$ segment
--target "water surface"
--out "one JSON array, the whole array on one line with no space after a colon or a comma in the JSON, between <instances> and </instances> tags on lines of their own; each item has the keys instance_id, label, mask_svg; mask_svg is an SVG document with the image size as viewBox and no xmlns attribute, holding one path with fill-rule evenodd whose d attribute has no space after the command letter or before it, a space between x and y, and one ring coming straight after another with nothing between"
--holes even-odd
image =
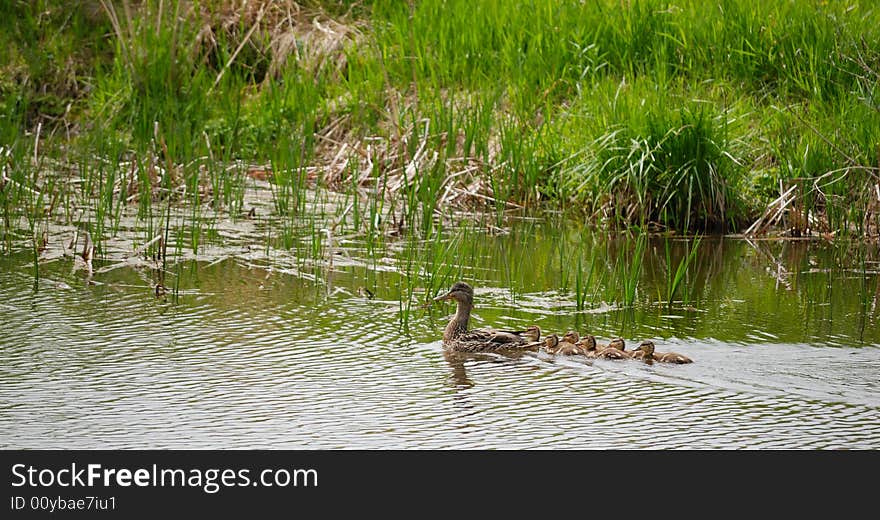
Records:
<instances>
[{"instance_id":1,"label":"water surface","mask_svg":"<svg viewBox=\"0 0 880 520\"><path fill-rule=\"evenodd\" d=\"M73 257L46 253L35 281L33 255L22 247L0 258L0 354L0 448L879 448L880 437L880 339L876 245L706 239L672 303L668 303L666 274L692 246L692 241L657 238L648 242L633 305L618 302L626 264L635 250L633 241L583 229L579 224L526 220L510 223L504 233L472 226L426 240L384 239L378 244L356 235L317 233L320 248L309 245L311 231L302 226L291 247L261 247L258 239L271 234L272 222L240 221L216 228L215 238L159 272L147 260L120 265L119 258L97 258L90 277ZM645 338L695 359L692 365L672 365L553 357L545 354L449 356L438 342L452 305L420 306L425 299L458 278L477 286L474 326L520 327L533 322L552 333L575 329L606 339L620 335L631 345ZM154 285L161 280L170 291L157 298Z\"/></svg>"}]
</instances>

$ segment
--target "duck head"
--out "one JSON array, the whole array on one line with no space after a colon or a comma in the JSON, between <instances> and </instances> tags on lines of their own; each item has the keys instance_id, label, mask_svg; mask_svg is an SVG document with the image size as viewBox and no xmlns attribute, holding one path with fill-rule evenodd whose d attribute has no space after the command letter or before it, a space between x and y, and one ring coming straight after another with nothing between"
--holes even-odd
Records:
<instances>
[{"instance_id":1,"label":"duck head","mask_svg":"<svg viewBox=\"0 0 880 520\"><path fill-rule=\"evenodd\" d=\"M539 327L535 325L533 325L526 327L526 328L522 336L531 342L536 342L540 340L541 335L541 331Z\"/></svg>"},{"instance_id":2,"label":"duck head","mask_svg":"<svg viewBox=\"0 0 880 520\"><path fill-rule=\"evenodd\" d=\"M434 298L433 301L443 301L453 299L460 303L472 304L473 300L473 288L465 282L456 282L447 293Z\"/></svg>"},{"instance_id":3,"label":"duck head","mask_svg":"<svg viewBox=\"0 0 880 520\"><path fill-rule=\"evenodd\" d=\"M596 338L592 335L587 335L579 339L581 340L576 343L580 346L584 347L588 351L594 351L597 346Z\"/></svg>"},{"instance_id":4,"label":"duck head","mask_svg":"<svg viewBox=\"0 0 880 520\"><path fill-rule=\"evenodd\" d=\"M625 350L625 342L623 339L618 337L611 340L608 346L610 348L614 348L618 350L623 351Z\"/></svg>"},{"instance_id":5,"label":"duck head","mask_svg":"<svg viewBox=\"0 0 880 520\"><path fill-rule=\"evenodd\" d=\"M553 349L557 347L560 341L558 335L554 334L551 334L544 339L543 346L547 349Z\"/></svg>"},{"instance_id":6,"label":"duck head","mask_svg":"<svg viewBox=\"0 0 880 520\"><path fill-rule=\"evenodd\" d=\"M650 356L654 354L655 346L653 342L649 340L643 340L635 350L638 351L642 351L646 353L646 354Z\"/></svg>"}]
</instances>

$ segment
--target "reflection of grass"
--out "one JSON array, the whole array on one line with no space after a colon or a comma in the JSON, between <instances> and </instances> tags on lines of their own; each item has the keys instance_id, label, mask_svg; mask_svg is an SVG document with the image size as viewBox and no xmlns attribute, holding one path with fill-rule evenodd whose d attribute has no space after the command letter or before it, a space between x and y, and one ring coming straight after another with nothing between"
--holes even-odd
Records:
<instances>
[{"instance_id":1,"label":"reflection of grass","mask_svg":"<svg viewBox=\"0 0 880 520\"><path fill-rule=\"evenodd\" d=\"M692 243L688 243L689 250L680 260L675 271L672 271L672 262L671 247L668 239L664 242L665 250L667 279L666 288L666 295L667 305L671 306L676 293L679 287L684 280L688 270L695 261L701 240L701 237L697 237ZM690 296L690 290L685 290L683 296L683 302L685 305L689 304Z\"/></svg>"},{"instance_id":2,"label":"reflection of grass","mask_svg":"<svg viewBox=\"0 0 880 520\"><path fill-rule=\"evenodd\" d=\"M468 269L453 274L430 294L435 294L460 277L478 287L516 287L518 299L497 309L478 304L479 316L488 324L501 326L513 319L520 325L535 321L548 331L583 330L597 331L600 335L696 337L751 342L749 335L758 331L778 334L783 342L839 343L842 338L862 338L867 343L880 341L880 336L870 328L877 325L878 315L872 303L880 292L877 249L811 242L755 242L755 250L747 242L736 240L678 239L605 236L571 232L571 228L546 225L529 231L534 250L549 254L521 254L521 238L515 230L510 236L490 237L476 233L468 240L461 239L442 255L449 263L465 257ZM572 251L581 246L585 253L579 267L577 257L560 265L557 249ZM413 306L407 326L416 330L425 313ZM571 292L559 292L560 268L572 282ZM458 231L447 229L445 240L452 241ZM683 304L668 308L672 289L672 301Z\"/></svg>"}]
</instances>

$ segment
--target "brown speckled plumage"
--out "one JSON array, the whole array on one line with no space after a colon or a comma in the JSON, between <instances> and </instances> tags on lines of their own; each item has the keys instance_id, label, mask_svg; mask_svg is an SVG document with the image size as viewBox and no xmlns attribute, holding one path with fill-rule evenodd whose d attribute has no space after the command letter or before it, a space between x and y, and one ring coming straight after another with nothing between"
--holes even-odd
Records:
<instances>
[{"instance_id":1,"label":"brown speckled plumage","mask_svg":"<svg viewBox=\"0 0 880 520\"><path fill-rule=\"evenodd\" d=\"M694 362L688 357L678 353L672 352L663 353L655 351L655 346L653 342L645 339L633 353L633 358L654 361L665 363L684 364Z\"/></svg>"},{"instance_id":2,"label":"brown speckled plumage","mask_svg":"<svg viewBox=\"0 0 880 520\"><path fill-rule=\"evenodd\" d=\"M443 339L444 348L455 351L464 352L479 352L496 351L512 349L537 349L540 345L540 329L536 326L531 326L522 331L503 331L488 329L478 329L468 330L468 324L473 304L473 289L467 284L463 282L458 282L452 286L449 292L434 299L436 301L455 300L457 304L457 309L456 313L444 330Z\"/></svg>"}]
</instances>

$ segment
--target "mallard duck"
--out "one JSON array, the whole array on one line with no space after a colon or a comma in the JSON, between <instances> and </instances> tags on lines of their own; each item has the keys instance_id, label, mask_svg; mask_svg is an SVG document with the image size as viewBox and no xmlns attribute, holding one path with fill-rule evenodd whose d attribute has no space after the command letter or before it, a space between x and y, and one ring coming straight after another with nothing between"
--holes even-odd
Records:
<instances>
[{"instance_id":1,"label":"mallard duck","mask_svg":"<svg viewBox=\"0 0 880 520\"><path fill-rule=\"evenodd\" d=\"M576 344L581 350L581 354L589 358L595 358L598 354L596 338L592 335L586 335L579 340Z\"/></svg>"},{"instance_id":2,"label":"mallard duck","mask_svg":"<svg viewBox=\"0 0 880 520\"><path fill-rule=\"evenodd\" d=\"M462 352L480 352L510 349L536 348L541 345L537 341L540 337L540 329L536 326L531 326L523 331L501 331L490 329L478 329L468 330L468 324L473 304L473 288L465 282L456 282L446 294L436 297L434 301L456 300L457 306L457 312L444 330L443 339L444 348Z\"/></svg>"},{"instance_id":3,"label":"mallard duck","mask_svg":"<svg viewBox=\"0 0 880 520\"><path fill-rule=\"evenodd\" d=\"M550 334L543 340L542 347L544 351L550 354L556 354L559 346L560 342L558 335L554 334Z\"/></svg>"},{"instance_id":4,"label":"mallard duck","mask_svg":"<svg viewBox=\"0 0 880 520\"><path fill-rule=\"evenodd\" d=\"M603 344L599 344L597 347L598 350L604 350L609 348L614 349L621 351L625 351L625 342L622 338L618 337L611 340L607 345Z\"/></svg>"},{"instance_id":5,"label":"mallard duck","mask_svg":"<svg viewBox=\"0 0 880 520\"><path fill-rule=\"evenodd\" d=\"M556 349L556 354L565 355L576 355L584 353L577 343L580 339L579 334L575 331L568 331L563 337Z\"/></svg>"},{"instance_id":6,"label":"mallard duck","mask_svg":"<svg viewBox=\"0 0 880 520\"><path fill-rule=\"evenodd\" d=\"M693 361L688 357L678 353L672 352L663 353L655 351L655 346L653 342L649 340L643 340L633 354L639 353L639 359L647 359L660 362L668 363L683 364L692 363Z\"/></svg>"},{"instance_id":7,"label":"mallard duck","mask_svg":"<svg viewBox=\"0 0 880 520\"><path fill-rule=\"evenodd\" d=\"M630 359L632 353L625 351L625 341L621 338L618 337L611 340L609 344L605 345L601 344L597 346L595 357L605 359Z\"/></svg>"},{"instance_id":8,"label":"mallard duck","mask_svg":"<svg viewBox=\"0 0 880 520\"><path fill-rule=\"evenodd\" d=\"M655 359L654 352L655 347L653 342L649 340L643 340L640 344L632 353L632 359L638 359L648 361L652 361Z\"/></svg>"}]
</instances>

